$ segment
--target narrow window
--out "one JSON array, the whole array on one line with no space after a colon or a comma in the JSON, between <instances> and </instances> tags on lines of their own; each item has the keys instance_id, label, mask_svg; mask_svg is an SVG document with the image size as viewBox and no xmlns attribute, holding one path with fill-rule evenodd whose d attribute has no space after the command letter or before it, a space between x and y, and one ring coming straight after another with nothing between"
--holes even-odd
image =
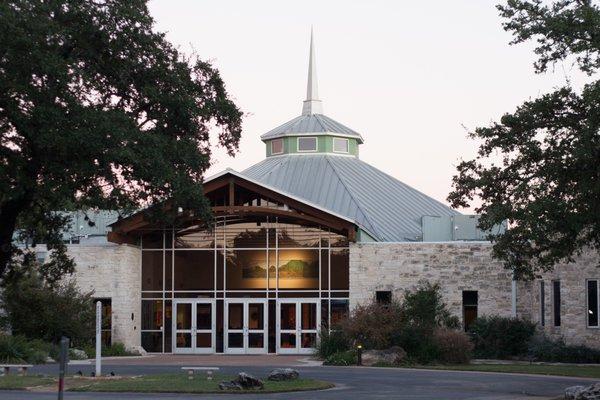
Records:
<instances>
[{"instance_id":1,"label":"narrow window","mask_svg":"<svg viewBox=\"0 0 600 400\"><path fill-rule=\"evenodd\" d=\"M97 298L93 300L94 304L94 311L97 300L101 302L101 336L102 344L106 346L110 346L112 342L112 302L110 298Z\"/></svg>"},{"instance_id":2,"label":"narrow window","mask_svg":"<svg viewBox=\"0 0 600 400\"><path fill-rule=\"evenodd\" d=\"M333 141L333 148L334 152L343 153L348 153L349 151L349 143L348 139L338 138L334 138Z\"/></svg>"},{"instance_id":3,"label":"narrow window","mask_svg":"<svg viewBox=\"0 0 600 400\"><path fill-rule=\"evenodd\" d=\"M478 313L478 291L462 291L463 311L463 317L464 327L465 331L468 331L472 323L477 319Z\"/></svg>"},{"instance_id":4,"label":"narrow window","mask_svg":"<svg viewBox=\"0 0 600 400\"><path fill-rule=\"evenodd\" d=\"M540 322L541 326L545 326L545 283L544 281L540 281Z\"/></svg>"},{"instance_id":5,"label":"narrow window","mask_svg":"<svg viewBox=\"0 0 600 400\"><path fill-rule=\"evenodd\" d=\"M315 137L299 137L298 140L298 151L301 152L312 152L317 150L317 138Z\"/></svg>"},{"instance_id":6,"label":"narrow window","mask_svg":"<svg viewBox=\"0 0 600 400\"><path fill-rule=\"evenodd\" d=\"M387 305L391 303L392 295L391 291L376 291L376 302L381 305Z\"/></svg>"},{"instance_id":7,"label":"narrow window","mask_svg":"<svg viewBox=\"0 0 600 400\"><path fill-rule=\"evenodd\" d=\"M558 327L561 326L561 311L560 306L561 300L560 285L560 281L556 280L557 281L553 281L553 306L554 322L554 326Z\"/></svg>"},{"instance_id":8,"label":"narrow window","mask_svg":"<svg viewBox=\"0 0 600 400\"><path fill-rule=\"evenodd\" d=\"M599 327L599 285L600 281L596 280L587 280L587 291L588 313L588 327Z\"/></svg>"},{"instance_id":9,"label":"narrow window","mask_svg":"<svg viewBox=\"0 0 600 400\"><path fill-rule=\"evenodd\" d=\"M283 152L283 139L275 139L271 141L271 153L272 155L277 154L282 154Z\"/></svg>"}]
</instances>

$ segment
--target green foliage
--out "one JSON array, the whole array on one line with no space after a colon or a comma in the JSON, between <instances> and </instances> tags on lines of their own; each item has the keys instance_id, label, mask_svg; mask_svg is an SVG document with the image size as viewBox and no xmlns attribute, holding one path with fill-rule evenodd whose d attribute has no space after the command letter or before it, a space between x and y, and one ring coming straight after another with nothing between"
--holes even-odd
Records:
<instances>
[{"instance_id":1,"label":"green foliage","mask_svg":"<svg viewBox=\"0 0 600 400\"><path fill-rule=\"evenodd\" d=\"M337 352L333 354L326 358L323 364L325 365L342 366L348 366L357 364L357 354L355 350L350 350L344 351Z\"/></svg>"},{"instance_id":2,"label":"green foliage","mask_svg":"<svg viewBox=\"0 0 600 400\"><path fill-rule=\"evenodd\" d=\"M68 336L74 346L88 342L93 337L95 320L93 302L90 294L81 294L73 282L58 284L51 286L46 283L34 269L24 266L18 273L18 279L13 279L5 286L0 294L1 306L5 313L0 319L1 325L6 329L10 328L15 335L22 335L30 339L38 339L53 343L59 343L61 336Z\"/></svg>"},{"instance_id":3,"label":"green foliage","mask_svg":"<svg viewBox=\"0 0 600 400\"><path fill-rule=\"evenodd\" d=\"M48 356L53 349L52 345L38 341L29 341L23 336L15 336L4 334L0 334L0 363L22 363L41 364L45 363Z\"/></svg>"},{"instance_id":4,"label":"green foliage","mask_svg":"<svg viewBox=\"0 0 600 400\"><path fill-rule=\"evenodd\" d=\"M217 133L215 144L222 145L230 155L237 151L241 130L242 113L229 97L218 71L209 63L194 56L183 56L155 27L145 0L117 1L59 1L7 0L0 3L0 42L3 46L0 63L0 206L0 277L14 254L15 247L10 245L16 228L27 235L30 242L59 242L61 237L54 210L114 209L128 211L150 204L161 204L169 198L173 205L160 216L164 223L173 221L180 206L198 218L207 218L210 211L202 192L202 175L211 164L211 130ZM162 207L154 207L152 212L157 214ZM61 256L56 262L67 261Z\"/></svg>"},{"instance_id":5,"label":"green foliage","mask_svg":"<svg viewBox=\"0 0 600 400\"><path fill-rule=\"evenodd\" d=\"M338 331L330 334L322 333L322 339L317 351L321 358L341 366L349 356L347 352L360 343L365 350L374 349L388 349L394 346L399 346L405 351L410 362L423 364L439 361L449 363L461 362L469 359L472 348L466 335L456 330L460 325L457 317L451 315L442 299L439 285L420 282L415 291L406 293L402 302L394 302L385 305L373 303L356 307L348 318L337 327Z\"/></svg>"},{"instance_id":6,"label":"green foliage","mask_svg":"<svg viewBox=\"0 0 600 400\"><path fill-rule=\"evenodd\" d=\"M536 330L536 324L530 321L524 319L495 316L484 316L475 320L471 326L469 332L473 341L475 346L474 353L476 357L483 358L491 358L502 359L526 356L528 349L528 345Z\"/></svg>"},{"instance_id":7,"label":"green foliage","mask_svg":"<svg viewBox=\"0 0 600 400\"><path fill-rule=\"evenodd\" d=\"M476 159L459 162L453 181L453 190L447 198L454 207L469 207L477 197L480 228L488 230L508 220L509 228L504 234L491 234L490 239L494 240L493 254L520 279L532 279L541 271L548 271L559 261L572 261L573 257L585 249L600 250L600 187L598 183L600 168L600 82L594 81L585 85L580 93L568 85L524 103L489 126L476 129L469 135L481 143ZM506 4L499 6L500 14L505 19L504 28L515 36L513 43L535 40L537 44L536 53L540 57L535 66L537 73L545 72L549 65L573 56L580 69L591 76L600 66L600 8L588 0L563 0L547 5L538 0L508 0Z\"/></svg>"},{"instance_id":8,"label":"green foliage","mask_svg":"<svg viewBox=\"0 0 600 400\"><path fill-rule=\"evenodd\" d=\"M102 345L102 357L112 357L133 356L137 356L141 355L137 352L132 351L128 351L122 343L118 342L113 343L109 346ZM95 351L96 349L94 344L91 342L81 348L87 354L89 358L94 358L96 353Z\"/></svg>"},{"instance_id":9,"label":"green foliage","mask_svg":"<svg viewBox=\"0 0 600 400\"><path fill-rule=\"evenodd\" d=\"M340 329L335 329L330 331L327 329L322 329L319 333L319 340L316 347L316 355L321 359L326 359L336 353L347 351L352 347L352 344L344 331Z\"/></svg>"},{"instance_id":10,"label":"green foliage","mask_svg":"<svg viewBox=\"0 0 600 400\"><path fill-rule=\"evenodd\" d=\"M542 334L539 334L534 336L529 345L529 357L537 361L573 363L600 363L600 350L587 347L583 345L566 345L563 339L559 339L553 340Z\"/></svg>"}]
</instances>

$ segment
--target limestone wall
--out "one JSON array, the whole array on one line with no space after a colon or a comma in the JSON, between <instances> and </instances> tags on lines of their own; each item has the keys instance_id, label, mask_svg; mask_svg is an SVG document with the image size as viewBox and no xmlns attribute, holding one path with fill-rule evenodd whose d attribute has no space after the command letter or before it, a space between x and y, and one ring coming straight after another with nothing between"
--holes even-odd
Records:
<instances>
[{"instance_id":1,"label":"limestone wall","mask_svg":"<svg viewBox=\"0 0 600 400\"><path fill-rule=\"evenodd\" d=\"M121 342L128 348L136 349L140 348L141 306L141 252L139 248L127 245L106 244L93 246L79 245L68 245L68 252L74 259L76 263L76 271L74 277L78 286L85 292L94 291L93 297L104 298L112 298L112 342Z\"/></svg>"},{"instance_id":2,"label":"limestone wall","mask_svg":"<svg viewBox=\"0 0 600 400\"><path fill-rule=\"evenodd\" d=\"M503 268L502 264L491 257L491 244L486 242L447 242L441 243L362 243L350 244L350 308L374 300L376 290L391 290L395 299L400 299L405 291L413 289L421 279L440 284L444 299L452 313L462 319L462 290L478 290L478 315L512 316L512 302L511 273ZM599 264L598 257L584 255L573 264L556 266L555 272L544 274L546 299L546 331L553 336L562 336L570 343L583 343L595 347L600 347L600 329L587 328L586 278L600 279L600 269L594 267ZM539 281L517 283L517 315L539 322ZM552 279L561 279L561 327L552 327Z\"/></svg>"},{"instance_id":3,"label":"limestone wall","mask_svg":"<svg viewBox=\"0 0 600 400\"><path fill-rule=\"evenodd\" d=\"M421 279L440 284L443 297L451 312L462 319L462 290L477 290L479 295L478 304L478 315L490 314L511 315L511 273L502 268L499 262L490 260L489 245L485 243L470 243L456 242L454 243L364 243L352 244L350 248L350 307L369 302L375 298L375 292L379 290L391 290L395 299L401 299L406 290L413 290Z\"/></svg>"}]
</instances>

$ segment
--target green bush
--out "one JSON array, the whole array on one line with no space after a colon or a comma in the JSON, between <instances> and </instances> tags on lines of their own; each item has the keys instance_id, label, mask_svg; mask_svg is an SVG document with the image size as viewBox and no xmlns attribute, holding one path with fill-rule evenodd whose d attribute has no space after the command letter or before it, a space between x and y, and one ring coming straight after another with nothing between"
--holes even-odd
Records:
<instances>
[{"instance_id":1,"label":"green bush","mask_svg":"<svg viewBox=\"0 0 600 400\"><path fill-rule=\"evenodd\" d=\"M347 366L352 365L357 365L357 354L355 350L344 351L335 353L326 358L323 365Z\"/></svg>"},{"instance_id":2,"label":"green bush","mask_svg":"<svg viewBox=\"0 0 600 400\"><path fill-rule=\"evenodd\" d=\"M326 359L336 353L346 351L352 347L349 339L345 333L340 329L330 331L327 329L322 329L319 334L320 339L316 347L316 355L322 359Z\"/></svg>"},{"instance_id":3,"label":"green bush","mask_svg":"<svg viewBox=\"0 0 600 400\"><path fill-rule=\"evenodd\" d=\"M473 350L473 345L469 337L463 331L447 329L448 328L439 328L434 332L433 339L433 343L437 348L438 352L437 357L437 361L447 364L464 364L470 361Z\"/></svg>"},{"instance_id":4,"label":"green bush","mask_svg":"<svg viewBox=\"0 0 600 400\"><path fill-rule=\"evenodd\" d=\"M1 306L5 313L0 320L0 325L11 330L14 335L22 335L29 339L38 339L46 342L59 343L62 336L69 337L73 345L82 345L93 338L95 317L91 294L81 294L73 282L52 286L48 286L36 272L26 272L18 279L13 279L5 285L0 296Z\"/></svg>"},{"instance_id":5,"label":"green bush","mask_svg":"<svg viewBox=\"0 0 600 400\"><path fill-rule=\"evenodd\" d=\"M583 345L567 345L562 338L554 340L543 334L536 334L529 343L529 349L528 353L529 357L537 361L552 362L579 363L600 363L600 350L587 347Z\"/></svg>"},{"instance_id":6,"label":"green bush","mask_svg":"<svg viewBox=\"0 0 600 400\"><path fill-rule=\"evenodd\" d=\"M132 351L128 351L122 343L116 342L109 346L102 345L102 357L109 357L132 356L138 356L141 355L137 352ZM95 352L95 344L89 343L81 348L87 354L89 358L94 358L96 353Z\"/></svg>"},{"instance_id":7,"label":"green bush","mask_svg":"<svg viewBox=\"0 0 600 400\"><path fill-rule=\"evenodd\" d=\"M28 341L24 336L15 336L4 334L0 334L0 362L5 363L20 363L41 364L45 363L52 346L46 343L39 341Z\"/></svg>"},{"instance_id":8,"label":"green bush","mask_svg":"<svg viewBox=\"0 0 600 400\"><path fill-rule=\"evenodd\" d=\"M536 324L527 320L516 318L511 318L496 316L487 316L476 319L469 329L470 334L474 344L474 355L479 358L491 358L504 359L514 357L522 357L527 354L529 343L535 332L536 328Z\"/></svg>"}]
</instances>

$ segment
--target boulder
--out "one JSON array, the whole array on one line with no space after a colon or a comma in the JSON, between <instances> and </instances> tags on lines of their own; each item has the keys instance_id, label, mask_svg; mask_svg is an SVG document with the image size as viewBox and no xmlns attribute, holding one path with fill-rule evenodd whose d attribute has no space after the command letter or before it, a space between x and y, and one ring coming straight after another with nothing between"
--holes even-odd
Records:
<instances>
[{"instance_id":1,"label":"boulder","mask_svg":"<svg viewBox=\"0 0 600 400\"><path fill-rule=\"evenodd\" d=\"M405 360L406 356L406 352L400 347L395 346L388 349L382 350L367 350L362 353L362 364L366 366L371 366L379 363L393 365L399 365Z\"/></svg>"},{"instance_id":2,"label":"boulder","mask_svg":"<svg viewBox=\"0 0 600 400\"><path fill-rule=\"evenodd\" d=\"M268 380L275 381L281 381L294 380L299 377L299 373L297 370L289 368L279 368L271 371L268 377Z\"/></svg>"},{"instance_id":3,"label":"boulder","mask_svg":"<svg viewBox=\"0 0 600 400\"><path fill-rule=\"evenodd\" d=\"M241 390L243 389L239 384L234 381L221 381L218 386L220 390Z\"/></svg>"},{"instance_id":4,"label":"boulder","mask_svg":"<svg viewBox=\"0 0 600 400\"><path fill-rule=\"evenodd\" d=\"M600 400L600 383L596 383L589 386L574 386L570 387L565 390L565 399L570 400Z\"/></svg>"},{"instance_id":5,"label":"boulder","mask_svg":"<svg viewBox=\"0 0 600 400\"><path fill-rule=\"evenodd\" d=\"M237 378L231 381L223 381L219 383L219 390L243 390L262 389L264 386L263 381L259 379L252 376L244 372L240 372Z\"/></svg>"},{"instance_id":6,"label":"boulder","mask_svg":"<svg viewBox=\"0 0 600 400\"><path fill-rule=\"evenodd\" d=\"M261 380L250 375L244 372L239 372L238 376L234 382L237 382L242 388L247 389L262 389L264 385Z\"/></svg>"}]
</instances>

